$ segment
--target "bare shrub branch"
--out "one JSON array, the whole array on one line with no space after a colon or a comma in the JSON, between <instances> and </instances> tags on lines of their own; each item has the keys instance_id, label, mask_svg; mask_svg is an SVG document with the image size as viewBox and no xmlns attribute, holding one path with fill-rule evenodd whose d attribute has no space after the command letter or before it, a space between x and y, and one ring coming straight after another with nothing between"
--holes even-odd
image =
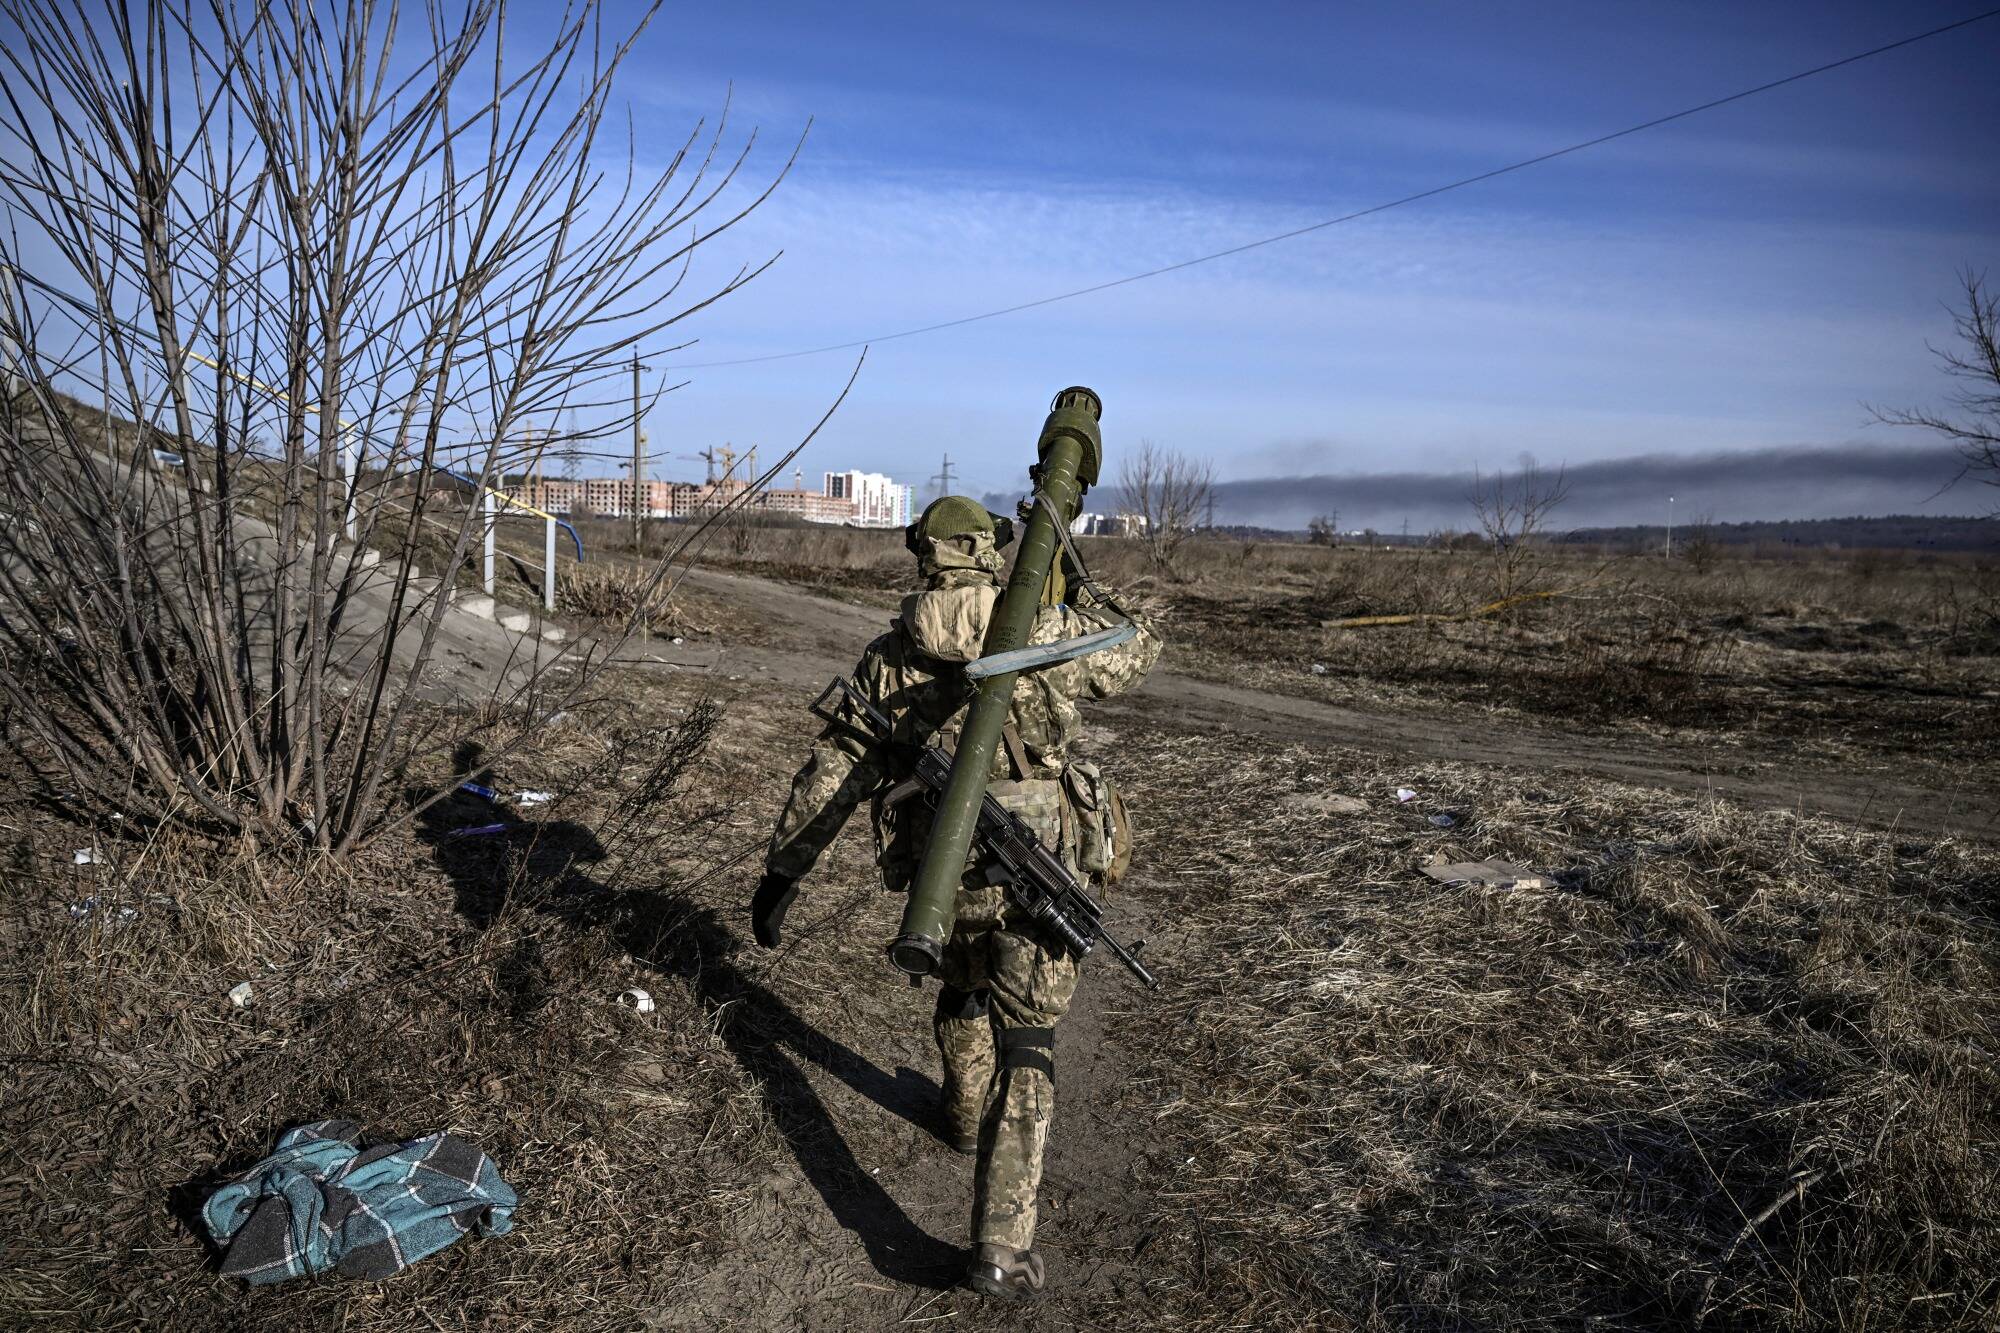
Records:
<instances>
[{"instance_id":1,"label":"bare shrub branch","mask_svg":"<svg viewBox=\"0 0 2000 1333\"><path fill-rule=\"evenodd\" d=\"M1214 490L1213 463L1142 439L1136 448L1123 457L1117 478L1127 515L1138 520L1139 534L1154 569L1171 577L1179 577L1180 548L1201 528Z\"/></svg>"},{"instance_id":2,"label":"bare shrub branch","mask_svg":"<svg viewBox=\"0 0 2000 1333\"><path fill-rule=\"evenodd\" d=\"M1960 385L1947 396L1955 413L1929 409L1871 410L1878 421L1890 425L1919 428L1941 435L1956 444L1966 464L1966 471L1987 485L2000 486L2000 296L1986 283L1984 274L1968 268L1960 274L1964 304L1951 312L1959 346L1929 347L1944 373Z\"/></svg>"},{"instance_id":3,"label":"bare shrub branch","mask_svg":"<svg viewBox=\"0 0 2000 1333\"><path fill-rule=\"evenodd\" d=\"M6 92L0 106L0 191L15 224L0 242L0 350L8 379L0 464L0 688L74 791L150 824L193 814L214 832L269 837L303 830L316 846L345 852L381 821L384 780L411 760L410 706L438 680L437 650L458 570L487 521L473 498L534 455L576 409L595 417L594 439L630 428L617 374L633 353L760 273L769 262L739 265L688 291L695 256L767 198L790 164L756 188L737 184L757 136L730 147L727 110L657 157L632 141L606 149L614 82L653 12L616 34L591 0L569 7L542 33L520 31L491 0L448 10L386 3L343 7L0 0ZM524 643L491 701L532 721L562 706L539 648ZM584 647L568 653L570 692L601 667L609 651ZM443 543L444 569L422 578L416 552Z\"/></svg>"},{"instance_id":4,"label":"bare shrub branch","mask_svg":"<svg viewBox=\"0 0 2000 1333\"><path fill-rule=\"evenodd\" d=\"M1529 459L1512 478L1503 471L1488 478L1477 470L1468 499L1492 557L1496 596L1503 600L1528 590L1540 572L1542 543L1547 535L1553 511L1567 498L1568 488L1563 468L1549 475Z\"/></svg>"}]
</instances>

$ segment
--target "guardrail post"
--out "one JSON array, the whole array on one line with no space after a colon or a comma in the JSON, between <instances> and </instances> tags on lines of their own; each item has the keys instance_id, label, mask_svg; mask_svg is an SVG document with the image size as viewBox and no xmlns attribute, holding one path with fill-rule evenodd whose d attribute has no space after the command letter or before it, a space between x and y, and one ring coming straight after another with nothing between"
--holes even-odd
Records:
<instances>
[{"instance_id":1,"label":"guardrail post","mask_svg":"<svg viewBox=\"0 0 2000 1333\"><path fill-rule=\"evenodd\" d=\"M490 596L495 593L495 537L496 533L494 492L489 488L482 488L483 529L483 591Z\"/></svg>"},{"instance_id":2,"label":"guardrail post","mask_svg":"<svg viewBox=\"0 0 2000 1333\"><path fill-rule=\"evenodd\" d=\"M552 516L545 519L544 572L543 602L546 611L554 611L556 603L556 521Z\"/></svg>"}]
</instances>

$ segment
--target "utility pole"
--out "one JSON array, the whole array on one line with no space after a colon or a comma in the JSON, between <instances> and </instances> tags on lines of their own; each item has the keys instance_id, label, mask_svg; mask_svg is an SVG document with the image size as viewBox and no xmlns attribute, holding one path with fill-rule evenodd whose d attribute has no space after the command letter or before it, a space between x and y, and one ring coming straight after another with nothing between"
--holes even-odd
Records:
<instances>
[{"instance_id":1,"label":"utility pole","mask_svg":"<svg viewBox=\"0 0 2000 1333\"><path fill-rule=\"evenodd\" d=\"M632 435L633 454L631 466L631 504L633 548L639 559L644 560L644 434L641 423L641 371L651 369L642 365L638 354L635 350L632 362Z\"/></svg>"},{"instance_id":2,"label":"utility pole","mask_svg":"<svg viewBox=\"0 0 2000 1333\"><path fill-rule=\"evenodd\" d=\"M952 477L952 464L948 453L943 456L940 473L929 480L939 486L935 498L940 498L951 493Z\"/></svg>"},{"instance_id":3,"label":"utility pole","mask_svg":"<svg viewBox=\"0 0 2000 1333\"><path fill-rule=\"evenodd\" d=\"M1665 557L1671 561L1672 553L1673 507L1674 497L1669 494L1668 499L1665 546Z\"/></svg>"}]
</instances>

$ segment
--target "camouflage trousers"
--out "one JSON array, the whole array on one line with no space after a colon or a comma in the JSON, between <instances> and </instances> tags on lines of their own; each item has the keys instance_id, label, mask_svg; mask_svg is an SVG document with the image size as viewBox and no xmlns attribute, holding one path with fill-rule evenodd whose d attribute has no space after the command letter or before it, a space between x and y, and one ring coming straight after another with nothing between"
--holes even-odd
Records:
<instances>
[{"instance_id":1,"label":"camouflage trousers","mask_svg":"<svg viewBox=\"0 0 2000 1333\"><path fill-rule=\"evenodd\" d=\"M944 984L934 1021L936 1040L943 1059L946 1113L954 1136L978 1139L971 1233L975 1242L1031 1249L1037 1217L1036 1202L1047 1137L1054 1110L1054 1027L1068 1008L1079 974L1076 961L1032 935L1009 928L998 906L998 889L961 893L959 922L944 952L939 976Z\"/></svg>"}]
</instances>

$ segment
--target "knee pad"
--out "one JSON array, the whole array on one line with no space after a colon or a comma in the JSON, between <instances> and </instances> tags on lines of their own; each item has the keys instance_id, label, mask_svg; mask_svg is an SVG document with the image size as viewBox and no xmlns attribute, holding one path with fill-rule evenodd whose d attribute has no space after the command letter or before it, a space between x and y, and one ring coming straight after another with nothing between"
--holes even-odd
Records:
<instances>
[{"instance_id":1,"label":"knee pad","mask_svg":"<svg viewBox=\"0 0 2000 1333\"><path fill-rule=\"evenodd\" d=\"M998 1034L1003 1069L1028 1068L1038 1069L1054 1081L1053 1047L1054 1029L1048 1027L1022 1027L1004 1029Z\"/></svg>"},{"instance_id":2,"label":"knee pad","mask_svg":"<svg viewBox=\"0 0 2000 1333\"><path fill-rule=\"evenodd\" d=\"M989 991L982 989L968 992L948 985L942 985L936 1001L935 1017L940 1020L971 1020L985 1017L988 1012Z\"/></svg>"}]
</instances>

